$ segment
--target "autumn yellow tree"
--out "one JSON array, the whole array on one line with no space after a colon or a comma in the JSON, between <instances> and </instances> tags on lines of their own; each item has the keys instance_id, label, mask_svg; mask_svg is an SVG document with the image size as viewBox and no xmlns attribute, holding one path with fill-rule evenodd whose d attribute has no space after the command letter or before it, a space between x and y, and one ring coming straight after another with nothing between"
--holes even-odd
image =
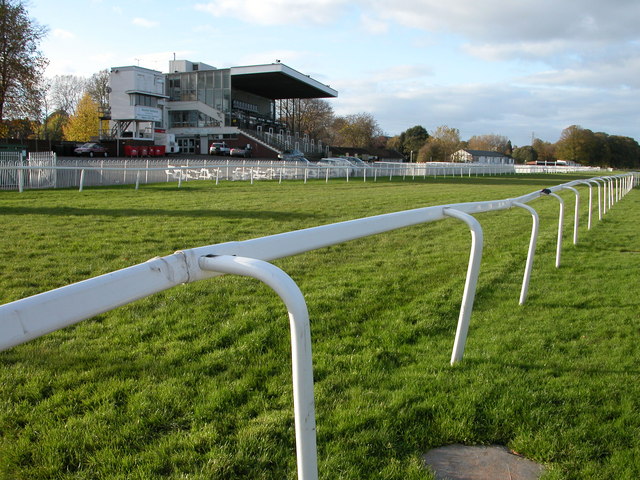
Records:
<instances>
[{"instance_id":1,"label":"autumn yellow tree","mask_svg":"<svg viewBox=\"0 0 640 480\"><path fill-rule=\"evenodd\" d=\"M69 117L67 124L63 127L64 138L69 141L88 141L91 137L98 136L99 132L99 121L98 105L91 97L88 93L85 93L78 104L75 114Z\"/></svg>"}]
</instances>

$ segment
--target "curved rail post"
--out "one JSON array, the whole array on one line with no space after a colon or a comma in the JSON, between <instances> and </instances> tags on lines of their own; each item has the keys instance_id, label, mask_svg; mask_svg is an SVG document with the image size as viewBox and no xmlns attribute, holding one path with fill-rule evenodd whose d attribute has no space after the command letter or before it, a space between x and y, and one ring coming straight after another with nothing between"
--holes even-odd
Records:
<instances>
[{"instance_id":1,"label":"curved rail post","mask_svg":"<svg viewBox=\"0 0 640 480\"><path fill-rule=\"evenodd\" d=\"M603 185L602 209L602 214L605 215L607 211L608 186L608 182L605 177L599 177L598 180L602 181Z\"/></svg>"},{"instance_id":2,"label":"curved rail post","mask_svg":"<svg viewBox=\"0 0 640 480\"><path fill-rule=\"evenodd\" d=\"M558 195L554 193L547 189L543 189L542 193L553 197L558 200L560 205L559 209L558 232L557 238L556 257L555 267L559 269L561 259L562 239L563 226L564 206L564 202L562 198Z\"/></svg>"},{"instance_id":3,"label":"curved rail post","mask_svg":"<svg viewBox=\"0 0 640 480\"><path fill-rule=\"evenodd\" d=\"M588 218L587 229L589 230L591 229L592 221L592 187L591 183L587 180L583 181L579 181L580 184L588 185L589 189L588 211Z\"/></svg>"},{"instance_id":4,"label":"curved rail post","mask_svg":"<svg viewBox=\"0 0 640 480\"><path fill-rule=\"evenodd\" d=\"M615 194L615 182L613 177L607 177L607 178L609 182L609 203L608 210L611 210L615 204L614 196Z\"/></svg>"},{"instance_id":5,"label":"curved rail post","mask_svg":"<svg viewBox=\"0 0 640 480\"><path fill-rule=\"evenodd\" d=\"M475 296L481 261L483 246L483 233L481 225L473 216L458 210L451 208L443 208L443 214L460 220L464 222L469 226L471 233L472 241L465 285L452 354L450 363L452 365L462 360Z\"/></svg>"},{"instance_id":6,"label":"curved rail post","mask_svg":"<svg viewBox=\"0 0 640 480\"><path fill-rule=\"evenodd\" d=\"M601 188L600 179L594 179L596 178L592 179L591 180L597 185L598 191L598 213L599 221L603 220L602 219L602 215L601 196Z\"/></svg>"},{"instance_id":7,"label":"curved rail post","mask_svg":"<svg viewBox=\"0 0 640 480\"><path fill-rule=\"evenodd\" d=\"M575 188L568 186L564 186L563 188L573 191L575 194L576 198L574 214L574 222L573 243L574 245L578 243L578 239L579 217L579 207L580 201L579 192Z\"/></svg>"},{"instance_id":8,"label":"curved rail post","mask_svg":"<svg viewBox=\"0 0 640 480\"><path fill-rule=\"evenodd\" d=\"M221 256L201 256L198 263L201 269L211 271L247 276L260 280L274 290L283 301L288 309L291 333L292 367L295 427L298 480L314 480L318 479L315 414L310 328L308 310L302 293L297 285L284 271L265 261L249 258L223 255Z\"/></svg>"},{"instance_id":9,"label":"curved rail post","mask_svg":"<svg viewBox=\"0 0 640 480\"><path fill-rule=\"evenodd\" d=\"M519 305L523 305L525 303L528 293L528 289L532 270L535 251L539 230L539 217L535 209L525 204L514 201L513 205L526 210L530 212L532 216L532 231L529 246L528 253L519 301Z\"/></svg>"},{"instance_id":10,"label":"curved rail post","mask_svg":"<svg viewBox=\"0 0 640 480\"><path fill-rule=\"evenodd\" d=\"M589 214L588 229L591 229L592 223L592 183L596 185L598 189L598 202L599 220L601 220L600 201L600 185L597 179L587 179L587 180L580 182L589 185Z\"/></svg>"}]
</instances>

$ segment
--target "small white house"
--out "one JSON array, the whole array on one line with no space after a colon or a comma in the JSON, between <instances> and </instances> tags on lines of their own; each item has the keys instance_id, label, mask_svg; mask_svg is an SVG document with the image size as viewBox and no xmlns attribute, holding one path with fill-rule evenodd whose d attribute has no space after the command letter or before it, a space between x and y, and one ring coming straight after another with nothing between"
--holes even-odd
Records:
<instances>
[{"instance_id":1,"label":"small white house","mask_svg":"<svg viewBox=\"0 0 640 480\"><path fill-rule=\"evenodd\" d=\"M468 149L461 149L452 154L452 161L462 163L472 163L495 164L509 165L515 163L513 158L501 153L493 151L474 150Z\"/></svg>"}]
</instances>

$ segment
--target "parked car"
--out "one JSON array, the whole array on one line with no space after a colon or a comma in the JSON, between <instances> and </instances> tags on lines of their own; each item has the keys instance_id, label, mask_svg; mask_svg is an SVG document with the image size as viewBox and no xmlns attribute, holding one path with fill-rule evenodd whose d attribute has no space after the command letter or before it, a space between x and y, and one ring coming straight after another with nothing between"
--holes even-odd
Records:
<instances>
[{"instance_id":1,"label":"parked car","mask_svg":"<svg viewBox=\"0 0 640 480\"><path fill-rule=\"evenodd\" d=\"M108 153L106 147L97 143L91 142L87 142L89 143L85 143L74 149L74 153L77 155L87 155L93 157L97 155L107 157Z\"/></svg>"},{"instance_id":2,"label":"parked car","mask_svg":"<svg viewBox=\"0 0 640 480\"><path fill-rule=\"evenodd\" d=\"M372 167L370 165L359 158L355 157L348 156L344 157L343 157L353 165L356 167L361 168L368 168Z\"/></svg>"},{"instance_id":3,"label":"parked car","mask_svg":"<svg viewBox=\"0 0 640 480\"><path fill-rule=\"evenodd\" d=\"M226 156L230 155L230 151L231 149L227 146L225 142L212 142L209 148L209 154L212 155L222 155Z\"/></svg>"},{"instance_id":4,"label":"parked car","mask_svg":"<svg viewBox=\"0 0 640 480\"><path fill-rule=\"evenodd\" d=\"M302 156L296 156L294 157L286 157L282 158L282 160L287 162L287 164L297 164L300 166L308 166L306 167L316 166L316 164L315 164L304 157Z\"/></svg>"},{"instance_id":5,"label":"parked car","mask_svg":"<svg viewBox=\"0 0 640 480\"><path fill-rule=\"evenodd\" d=\"M304 158L304 153L298 150L294 149L295 150L286 150L282 152L284 153L278 154L278 158L284 160L295 160L299 158Z\"/></svg>"},{"instance_id":6,"label":"parked car","mask_svg":"<svg viewBox=\"0 0 640 480\"><path fill-rule=\"evenodd\" d=\"M230 149L230 156L237 157L251 158L251 149L249 148L235 147Z\"/></svg>"},{"instance_id":7,"label":"parked car","mask_svg":"<svg viewBox=\"0 0 640 480\"><path fill-rule=\"evenodd\" d=\"M327 167L337 167L331 170L330 174L335 175L341 174L346 175L347 171L351 175L355 173L355 169L354 165L347 160L343 158L335 157L330 157L328 158L322 158L317 164L318 166Z\"/></svg>"}]
</instances>

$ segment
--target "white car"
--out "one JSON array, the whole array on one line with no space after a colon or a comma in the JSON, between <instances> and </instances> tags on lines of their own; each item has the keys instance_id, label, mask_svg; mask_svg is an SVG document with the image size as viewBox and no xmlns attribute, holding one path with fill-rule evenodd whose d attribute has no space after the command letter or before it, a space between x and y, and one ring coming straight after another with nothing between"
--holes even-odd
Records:
<instances>
[{"instance_id":1,"label":"white car","mask_svg":"<svg viewBox=\"0 0 640 480\"><path fill-rule=\"evenodd\" d=\"M346 176L348 171L349 176L355 173L355 169L354 165L347 160L343 158L335 157L330 157L328 158L323 158L319 161L318 161L317 165L321 167L336 167L330 170L330 174L333 176L337 176L342 175Z\"/></svg>"},{"instance_id":2,"label":"white car","mask_svg":"<svg viewBox=\"0 0 640 480\"><path fill-rule=\"evenodd\" d=\"M353 165L356 167L361 168L370 168L371 166L362 160L360 158L347 156L348 157L343 157Z\"/></svg>"},{"instance_id":3,"label":"white car","mask_svg":"<svg viewBox=\"0 0 640 480\"><path fill-rule=\"evenodd\" d=\"M223 155L227 156L230 155L230 148L223 142L212 142L209 148L209 154L212 155Z\"/></svg>"}]
</instances>

